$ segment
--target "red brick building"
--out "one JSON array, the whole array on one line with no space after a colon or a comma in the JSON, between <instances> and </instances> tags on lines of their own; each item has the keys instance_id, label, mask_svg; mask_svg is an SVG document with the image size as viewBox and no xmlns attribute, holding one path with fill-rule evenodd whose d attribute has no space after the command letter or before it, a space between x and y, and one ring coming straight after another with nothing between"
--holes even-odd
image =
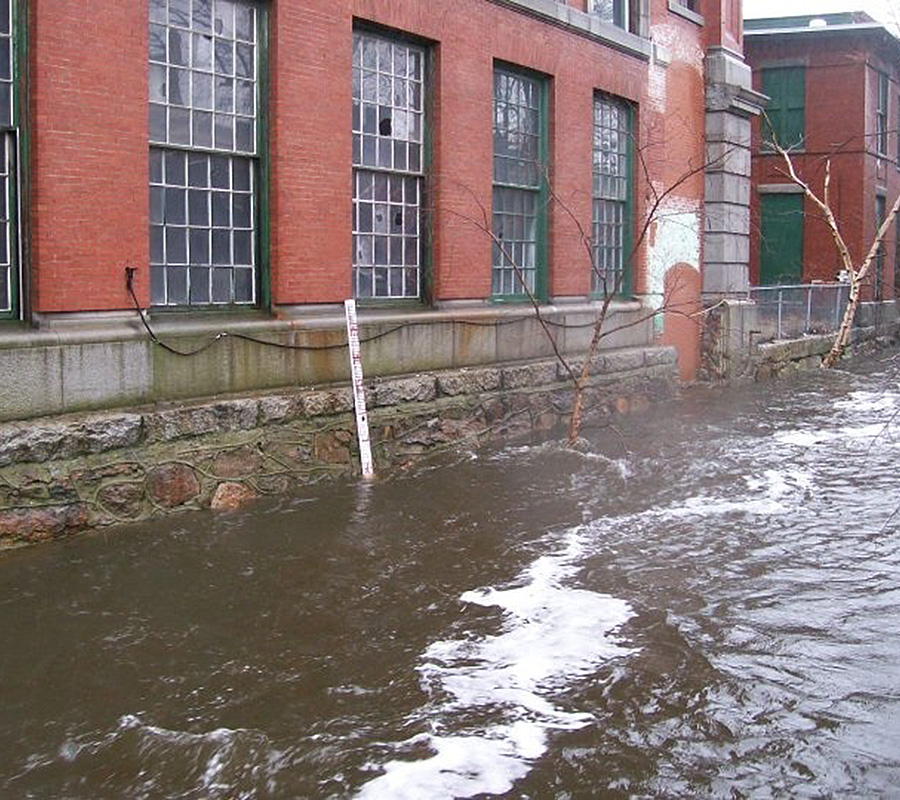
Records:
<instances>
[{"instance_id":1,"label":"red brick building","mask_svg":"<svg viewBox=\"0 0 900 800\"><path fill-rule=\"evenodd\" d=\"M745 173L704 175L708 113L740 118L715 139L718 145L749 122L743 77L740 0L153 0L81 2L74 0L1 0L0 28L0 124L5 136L6 260L0 270L0 333L8 337L16 320L47 331L74 319L84 327L135 323L124 267L136 267L135 295L157 323L177 331L175 320L191 320L194 332L242 320L281 321L305 318L353 296L401 315L464 308L498 309L533 292L543 304L592 303L610 291L631 307L651 308L677 273L681 301L699 303L705 207L747 206L726 188ZM715 296L746 286L746 261L717 246L703 271L704 291ZM681 347L683 374L691 376L697 359L697 336L673 318L655 331ZM715 236L747 238L747 230L718 229L705 225ZM662 193L656 220L644 230L648 209Z\"/></svg>"},{"instance_id":2,"label":"red brick building","mask_svg":"<svg viewBox=\"0 0 900 800\"><path fill-rule=\"evenodd\" d=\"M862 12L751 20L745 23L746 58L753 70L754 88L770 97L766 121L754 124L751 263L751 282L761 284L783 284L835 280L841 267L836 246L816 207L785 176L783 159L766 144L772 135L790 151L798 172L821 196L826 162L831 160L831 201L843 235L856 262L860 263L872 242L875 232L900 191L900 137L900 43L885 27ZM896 226L888 235L872 276L869 298L887 299L898 295L897 247L900 243Z\"/></svg>"}]
</instances>

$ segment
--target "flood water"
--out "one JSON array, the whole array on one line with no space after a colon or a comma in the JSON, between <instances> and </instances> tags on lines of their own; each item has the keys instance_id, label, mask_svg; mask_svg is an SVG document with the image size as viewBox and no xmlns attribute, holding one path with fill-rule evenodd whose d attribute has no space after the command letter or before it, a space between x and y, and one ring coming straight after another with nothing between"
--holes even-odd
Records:
<instances>
[{"instance_id":1,"label":"flood water","mask_svg":"<svg viewBox=\"0 0 900 800\"><path fill-rule=\"evenodd\" d=\"M232 515L193 514L0 555L0 795L4 798L414 798L755 797L900 797L900 514L900 422L900 367L886 358L864 368L724 391L701 391L609 430L589 432L584 452L568 452L552 442L532 442L447 457L367 486L354 482L324 485Z\"/></svg>"}]
</instances>

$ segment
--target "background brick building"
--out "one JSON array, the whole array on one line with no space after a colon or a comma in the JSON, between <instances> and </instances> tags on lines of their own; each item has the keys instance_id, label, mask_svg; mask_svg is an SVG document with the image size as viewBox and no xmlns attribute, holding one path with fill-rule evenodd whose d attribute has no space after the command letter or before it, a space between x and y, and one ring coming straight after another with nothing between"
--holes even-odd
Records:
<instances>
[{"instance_id":1,"label":"background brick building","mask_svg":"<svg viewBox=\"0 0 900 800\"><path fill-rule=\"evenodd\" d=\"M822 196L826 160L830 159L832 172L831 202L854 261L861 263L878 227L900 191L900 163L898 159L900 116L900 44L885 28L863 12L749 20L745 24L746 57L753 70L755 88L770 97L767 123L761 121L754 126L753 165L751 281L762 284L834 281L841 267L838 252L820 213L785 176L783 159L765 144L772 135L790 151L799 174ZM897 228L889 233L872 277L868 298L884 299L897 296Z\"/></svg>"}]
</instances>

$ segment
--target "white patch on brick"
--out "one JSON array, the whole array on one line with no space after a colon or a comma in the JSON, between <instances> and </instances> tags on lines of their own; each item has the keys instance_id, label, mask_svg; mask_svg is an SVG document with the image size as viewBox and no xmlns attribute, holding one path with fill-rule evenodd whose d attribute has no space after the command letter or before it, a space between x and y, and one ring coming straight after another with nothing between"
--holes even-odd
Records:
<instances>
[{"instance_id":1,"label":"white patch on brick","mask_svg":"<svg viewBox=\"0 0 900 800\"><path fill-rule=\"evenodd\" d=\"M647 304L655 309L662 307L665 277L669 269L680 263L686 263L700 272L700 239L701 205L700 201L674 197L666 200L657 211L649 234L647 252L648 278L647 283ZM662 328L662 316L657 316L653 322L658 333Z\"/></svg>"}]
</instances>

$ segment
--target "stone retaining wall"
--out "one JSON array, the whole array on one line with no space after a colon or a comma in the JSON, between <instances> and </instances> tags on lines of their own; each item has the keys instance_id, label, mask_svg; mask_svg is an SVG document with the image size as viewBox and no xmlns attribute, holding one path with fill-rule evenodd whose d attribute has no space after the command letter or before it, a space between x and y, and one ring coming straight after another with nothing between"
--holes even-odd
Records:
<instances>
[{"instance_id":1,"label":"stone retaining wall","mask_svg":"<svg viewBox=\"0 0 900 800\"><path fill-rule=\"evenodd\" d=\"M754 304L743 301L736 301L723 304L708 314L703 333L702 364L699 379L710 382L738 383L771 379L821 367L822 360L833 344L836 333L805 335L798 338L759 343ZM857 326L851 330L850 342L844 357L851 358L897 342L900 337L900 326L895 305L891 303L861 303L857 318Z\"/></svg>"},{"instance_id":2,"label":"stone retaining wall","mask_svg":"<svg viewBox=\"0 0 900 800\"><path fill-rule=\"evenodd\" d=\"M233 509L261 495L285 493L298 485L358 471L358 456L350 387L329 387L107 413L79 415L0 425L0 548L47 540L93 527L145 519L162 514L202 508ZM431 373L366 382L375 463L380 471L395 468L443 448L550 429L567 420L572 397L571 385L555 359ZM599 354L592 368L586 423L645 407L671 394L676 382L676 354L672 348L631 348Z\"/></svg>"}]
</instances>

